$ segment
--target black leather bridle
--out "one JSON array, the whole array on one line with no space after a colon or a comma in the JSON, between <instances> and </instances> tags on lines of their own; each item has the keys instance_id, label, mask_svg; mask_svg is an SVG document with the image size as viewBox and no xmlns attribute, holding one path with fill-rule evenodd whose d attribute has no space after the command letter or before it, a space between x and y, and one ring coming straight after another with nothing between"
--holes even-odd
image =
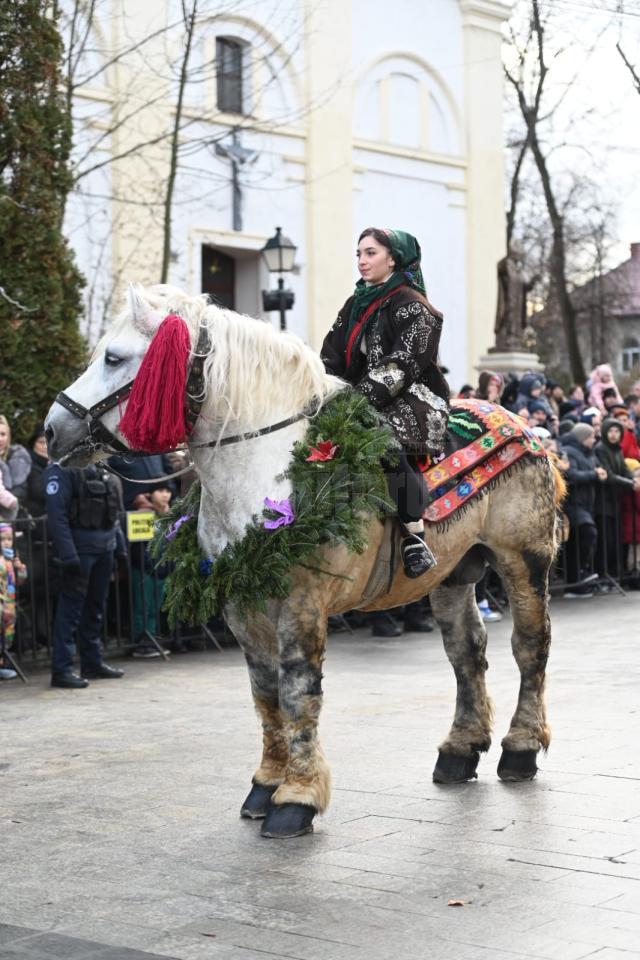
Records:
<instances>
[{"instance_id":1,"label":"black leather bridle","mask_svg":"<svg viewBox=\"0 0 640 960\"><path fill-rule=\"evenodd\" d=\"M103 414L114 408L129 395L134 381L130 380L117 390L95 404L88 408L74 400L63 391L58 394L55 401L66 409L79 419L86 421L88 433L86 438L74 447L61 461L61 465L72 456L82 452L92 453L99 448L105 448L112 452L132 454L131 450L108 429L100 419Z\"/></svg>"}]
</instances>

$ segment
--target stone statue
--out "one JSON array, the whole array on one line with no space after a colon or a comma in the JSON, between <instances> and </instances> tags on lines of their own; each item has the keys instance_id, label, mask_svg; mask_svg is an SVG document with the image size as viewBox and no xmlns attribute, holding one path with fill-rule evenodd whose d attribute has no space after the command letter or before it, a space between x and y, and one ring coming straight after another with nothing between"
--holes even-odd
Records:
<instances>
[{"instance_id":1,"label":"stone statue","mask_svg":"<svg viewBox=\"0 0 640 960\"><path fill-rule=\"evenodd\" d=\"M498 264L498 295L495 328L495 345L489 352L508 352L525 350L529 351L535 348L535 338L532 343L531 329L527 321L527 295L538 279L537 275L529 280L525 274L523 262L523 251L517 243L512 243L507 254Z\"/></svg>"}]
</instances>

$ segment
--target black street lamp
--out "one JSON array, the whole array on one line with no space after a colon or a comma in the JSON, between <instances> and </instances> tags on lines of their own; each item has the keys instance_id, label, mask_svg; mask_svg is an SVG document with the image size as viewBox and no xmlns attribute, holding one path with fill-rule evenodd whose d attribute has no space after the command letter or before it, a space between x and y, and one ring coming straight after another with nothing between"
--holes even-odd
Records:
<instances>
[{"instance_id":1,"label":"black street lamp","mask_svg":"<svg viewBox=\"0 0 640 960\"><path fill-rule=\"evenodd\" d=\"M284 280L282 274L293 270L296 247L288 238L282 235L281 227L277 227L275 236L269 239L261 251L269 272L276 272L280 274L277 282L278 290L262 291L263 307L266 312L278 311L280 315L280 330L286 330L286 311L294 305L294 292L284 289Z\"/></svg>"}]
</instances>

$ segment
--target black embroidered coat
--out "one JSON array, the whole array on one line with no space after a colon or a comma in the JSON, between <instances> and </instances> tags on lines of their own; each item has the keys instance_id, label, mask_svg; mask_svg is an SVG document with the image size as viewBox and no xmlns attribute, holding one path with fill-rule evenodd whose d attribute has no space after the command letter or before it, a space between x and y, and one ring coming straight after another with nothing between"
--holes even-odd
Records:
<instances>
[{"instance_id":1,"label":"black embroidered coat","mask_svg":"<svg viewBox=\"0 0 640 960\"><path fill-rule=\"evenodd\" d=\"M410 453L436 455L442 450L447 426L449 403L449 388L437 362L443 318L419 292L411 288L403 287L393 291L381 306L377 317L359 330L357 323L349 334L347 328L352 298L347 300L323 343L321 357L328 372L351 383L385 416L398 440Z\"/></svg>"}]
</instances>

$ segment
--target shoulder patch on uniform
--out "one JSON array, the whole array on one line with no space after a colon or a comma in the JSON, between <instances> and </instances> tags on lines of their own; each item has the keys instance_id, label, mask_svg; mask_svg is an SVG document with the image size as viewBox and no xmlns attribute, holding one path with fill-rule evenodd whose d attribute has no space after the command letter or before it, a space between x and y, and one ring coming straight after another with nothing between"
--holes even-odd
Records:
<instances>
[{"instance_id":1,"label":"shoulder patch on uniform","mask_svg":"<svg viewBox=\"0 0 640 960\"><path fill-rule=\"evenodd\" d=\"M46 495L54 495L58 493L59 487L59 483L57 479L52 479L47 482L46 488Z\"/></svg>"}]
</instances>

